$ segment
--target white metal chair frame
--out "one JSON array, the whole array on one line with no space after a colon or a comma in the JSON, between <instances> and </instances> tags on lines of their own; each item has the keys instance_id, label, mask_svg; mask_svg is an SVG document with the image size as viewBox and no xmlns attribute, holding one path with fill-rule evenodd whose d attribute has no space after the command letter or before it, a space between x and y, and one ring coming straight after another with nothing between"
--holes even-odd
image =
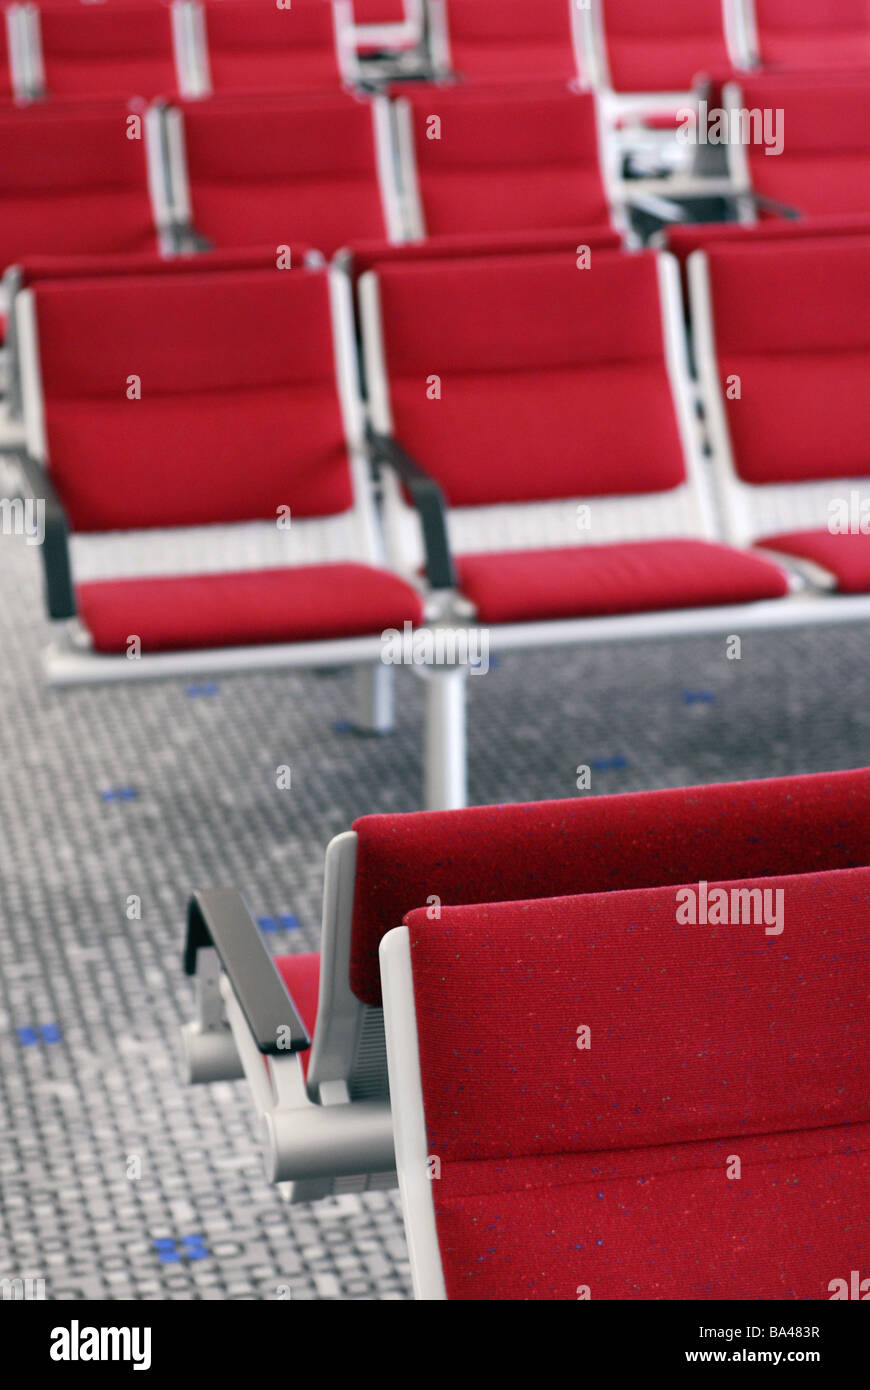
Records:
<instances>
[{"instance_id":1,"label":"white metal chair frame","mask_svg":"<svg viewBox=\"0 0 870 1390\"><path fill-rule=\"evenodd\" d=\"M265 1056L238 999L231 972L214 949L201 949L187 967L196 977L197 1015L183 1030L188 1081L207 1082L247 1077L262 1130L267 1176L282 1187L283 1196L295 1203L344 1192L395 1186L396 1179L382 1010L363 1004L350 990L349 978L357 835L351 830L332 839L325 855L319 1005L306 1082L298 1051ZM211 896L215 913L238 908L233 893L226 891ZM242 952L262 952L257 925L250 920ZM269 986L274 966L267 960L261 967Z\"/></svg>"}]
</instances>

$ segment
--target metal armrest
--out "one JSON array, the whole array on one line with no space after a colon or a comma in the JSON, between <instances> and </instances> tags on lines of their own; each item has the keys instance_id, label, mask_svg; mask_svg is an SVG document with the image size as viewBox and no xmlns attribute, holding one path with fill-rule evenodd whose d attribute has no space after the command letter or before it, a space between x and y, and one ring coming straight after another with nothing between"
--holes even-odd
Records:
<instances>
[{"instance_id":1,"label":"metal armrest","mask_svg":"<svg viewBox=\"0 0 870 1390\"><path fill-rule=\"evenodd\" d=\"M55 619L71 618L77 613L69 550L69 525L61 502L45 467L23 450L15 454L28 489L35 500L44 502L45 511L44 522L43 559L49 615Z\"/></svg>"},{"instance_id":2,"label":"metal armrest","mask_svg":"<svg viewBox=\"0 0 870 1390\"><path fill-rule=\"evenodd\" d=\"M682 205L667 197L647 192L633 193L628 189L626 193L626 204L656 219L664 224L686 223L691 220L688 210Z\"/></svg>"},{"instance_id":3,"label":"metal armrest","mask_svg":"<svg viewBox=\"0 0 870 1390\"><path fill-rule=\"evenodd\" d=\"M805 215L802 210L755 192L751 192L744 195L753 201L757 208L763 211L767 211L790 220L801 220Z\"/></svg>"},{"instance_id":4,"label":"metal armrest","mask_svg":"<svg viewBox=\"0 0 870 1390\"><path fill-rule=\"evenodd\" d=\"M201 948L214 947L232 986L259 1052L264 1055L279 1056L309 1049L311 1041L289 992L281 979L256 925L239 893L233 889L215 889L196 893L189 902L184 960L184 971L191 976L196 975L198 953Z\"/></svg>"},{"instance_id":5,"label":"metal armrest","mask_svg":"<svg viewBox=\"0 0 870 1390\"><path fill-rule=\"evenodd\" d=\"M421 520L426 558L426 574L432 589L455 589L457 579L449 545L445 499L438 483L427 475L394 438L376 433L369 425L367 433L370 457L376 464L390 466L407 488Z\"/></svg>"}]
</instances>

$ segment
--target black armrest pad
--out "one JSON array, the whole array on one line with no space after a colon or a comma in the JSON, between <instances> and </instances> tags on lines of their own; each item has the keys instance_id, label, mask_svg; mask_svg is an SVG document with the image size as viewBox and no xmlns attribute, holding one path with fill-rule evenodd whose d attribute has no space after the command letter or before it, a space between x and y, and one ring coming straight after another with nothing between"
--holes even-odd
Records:
<instances>
[{"instance_id":1,"label":"black armrest pad","mask_svg":"<svg viewBox=\"0 0 870 1390\"><path fill-rule=\"evenodd\" d=\"M24 452L18 452L16 456L28 489L33 498L45 504L45 533L42 549L49 615L55 619L70 618L77 613L69 553L69 528L65 512L48 473L44 466Z\"/></svg>"},{"instance_id":2,"label":"black armrest pad","mask_svg":"<svg viewBox=\"0 0 870 1390\"><path fill-rule=\"evenodd\" d=\"M375 462L391 467L407 488L421 519L426 557L426 574L432 589L453 589L456 585L456 574L449 546L445 500L439 484L426 473L395 439L377 433L369 427L367 435L371 456Z\"/></svg>"},{"instance_id":3,"label":"black armrest pad","mask_svg":"<svg viewBox=\"0 0 870 1390\"><path fill-rule=\"evenodd\" d=\"M778 200L756 193L750 193L749 196L758 208L775 214L788 220L801 220L805 215L803 211L791 205L785 204Z\"/></svg>"},{"instance_id":4,"label":"black armrest pad","mask_svg":"<svg viewBox=\"0 0 870 1390\"><path fill-rule=\"evenodd\" d=\"M183 967L188 975L196 975L197 954L200 948L214 946L229 979L260 1052L267 1056L306 1050L312 1044L294 1003L279 974L256 925L239 893L233 889L215 889L196 893L189 902Z\"/></svg>"}]
</instances>

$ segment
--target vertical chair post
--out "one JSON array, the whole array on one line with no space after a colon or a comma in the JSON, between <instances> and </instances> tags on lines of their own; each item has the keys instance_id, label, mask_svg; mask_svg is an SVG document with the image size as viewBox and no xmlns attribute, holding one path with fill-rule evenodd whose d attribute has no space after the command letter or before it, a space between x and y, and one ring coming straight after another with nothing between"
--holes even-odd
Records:
<instances>
[{"instance_id":1,"label":"vertical chair post","mask_svg":"<svg viewBox=\"0 0 870 1390\"><path fill-rule=\"evenodd\" d=\"M426 681L424 776L424 807L430 810L448 810L465 808L467 801L466 699L467 665L438 668L418 668Z\"/></svg>"},{"instance_id":2,"label":"vertical chair post","mask_svg":"<svg viewBox=\"0 0 870 1390\"><path fill-rule=\"evenodd\" d=\"M381 661L356 666L354 673L354 726L359 733L384 734L392 732L394 727L394 669Z\"/></svg>"}]
</instances>

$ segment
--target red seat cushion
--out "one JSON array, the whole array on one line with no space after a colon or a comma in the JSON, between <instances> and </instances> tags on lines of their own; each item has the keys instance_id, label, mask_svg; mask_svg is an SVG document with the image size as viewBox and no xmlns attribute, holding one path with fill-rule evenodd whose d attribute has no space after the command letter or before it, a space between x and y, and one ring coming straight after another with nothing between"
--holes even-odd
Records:
<instances>
[{"instance_id":1,"label":"red seat cushion","mask_svg":"<svg viewBox=\"0 0 870 1390\"><path fill-rule=\"evenodd\" d=\"M394 434L426 472L439 482L450 506L461 507L507 502L664 492L685 482L684 458L664 352L657 262L654 254L593 251L591 269L578 271L574 255L551 254L492 257L473 261L447 260L387 265L377 271ZM426 382L434 371L441 381L442 398L435 404L427 398ZM638 439L655 440L655 448L638 448Z\"/></svg>"},{"instance_id":2,"label":"red seat cushion","mask_svg":"<svg viewBox=\"0 0 870 1390\"><path fill-rule=\"evenodd\" d=\"M560 252L575 259L579 247L588 246L590 250L620 250L622 237L611 228L600 226L589 228L576 226L562 229L505 233L483 233L476 235L454 234L431 237L415 242L394 244L383 241L357 241L350 247L353 275L357 278L369 270L396 263L438 260L455 258L464 260L480 257Z\"/></svg>"},{"instance_id":3,"label":"red seat cushion","mask_svg":"<svg viewBox=\"0 0 870 1390\"><path fill-rule=\"evenodd\" d=\"M454 72L474 82L555 79L570 79L576 76L577 65L573 49L569 6L562 0L536 0L532 5L526 0L500 0L496 5L490 0L450 0L447 9L451 61Z\"/></svg>"},{"instance_id":4,"label":"red seat cushion","mask_svg":"<svg viewBox=\"0 0 870 1390\"><path fill-rule=\"evenodd\" d=\"M275 958L274 963L284 983L292 997L298 1013L312 1042L316 1025L319 994L320 964L320 953L287 955ZM303 1072L306 1078L311 1054L310 1049L299 1053Z\"/></svg>"},{"instance_id":5,"label":"red seat cushion","mask_svg":"<svg viewBox=\"0 0 870 1390\"><path fill-rule=\"evenodd\" d=\"M26 255L38 255L157 252L157 244L149 198L144 140L118 138L128 114L125 108L104 102L79 106L49 103L0 110L0 271Z\"/></svg>"},{"instance_id":6,"label":"red seat cushion","mask_svg":"<svg viewBox=\"0 0 870 1390\"><path fill-rule=\"evenodd\" d=\"M867 1224L860 1192L868 1171L866 963L870 868L708 884L728 892L728 923L718 923L711 910L687 919L675 887L443 909L437 922L420 908L408 916L428 1150L441 1159L440 1179L432 1187L448 1296L475 1299L576 1299L579 1285L598 1299L824 1299L833 1276L867 1264Z\"/></svg>"},{"instance_id":7,"label":"red seat cushion","mask_svg":"<svg viewBox=\"0 0 870 1390\"><path fill-rule=\"evenodd\" d=\"M694 252L722 242L750 245L759 241L804 240L808 238L851 235L866 235L870 230L870 213L833 215L829 217L817 216L792 220L784 218L771 218L755 224L735 223L695 223L675 224L667 228L665 234L667 249L684 265L690 255Z\"/></svg>"},{"instance_id":8,"label":"red seat cushion","mask_svg":"<svg viewBox=\"0 0 870 1390\"><path fill-rule=\"evenodd\" d=\"M609 206L601 174L594 98L557 83L524 83L517 86L409 86L401 95L412 107L416 169L425 226L427 235L504 233L578 226L610 225ZM437 130L431 123L436 116L441 123Z\"/></svg>"},{"instance_id":9,"label":"red seat cushion","mask_svg":"<svg viewBox=\"0 0 870 1390\"><path fill-rule=\"evenodd\" d=\"M781 597L789 591L784 573L759 557L718 544L691 540L661 540L534 551L467 555L457 560L461 589L476 606L479 621L497 623L600 616L737 603Z\"/></svg>"},{"instance_id":10,"label":"red seat cushion","mask_svg":"<svg viewBox=\"0 0 870 1390\"><path fill-rule=\"evenodd\" d=\"M378 178L371 103L345 94L298 94L285 100L261 96L255 100L240 98L187 103L184 108L185 145L194 226L217 247L245 247L261 242L274 246L303 241L329 255L353 238L375 239L387 236ZM282 24L295 24L290 11L272 10ZM221 14L229 0L219 0L212 9ZM236 7L244 20L251 0Z\"/></svg>"},{"instance_id":11,"label":"red seat cushion","mask_svg":"<svg viewBox=\"0 0 870 1390\"><path fill-rule=\"evenodd\" d=\"M337 393L328 276L325 271L272 272L238 269L216 275L185 273L45 282L34 287L48 448L52 474L73 531L131 530L274 518L280 505L291 506L293 518L334 515L352 507L353 496L343 418ZM128 373L134 373L142 392L135 402L125 394Z\"/></svg>"},{"instance_id":12,"label":"red seat cushion","mask_svg":"<svg viewBox=\"0 0 870 1390\"><path fill-rule=\"evenodd\" d=\"M370 634L422 619L422 603L415 590L393 574L362 564L338 563L257 571L93 581L80 584L76 591L78 610L98 652L113 653L125 652L131 634L140 637L143 653L176 650L324 640Z\"/></svg>"},{"instance_id":13,"label":"red seat cushion","mask_svg":"<svg viewBox=\"0 0 870 1390\"><path fill-rule=\"evenodd\" d=\"M823 6L816 0L754 0L755 21L763 67L797 71L830 71L842 68L854 70L870 68L870 11L865 0L827 0Z\"/></svg>"},{"instance_id":14,"label":"red seat cushion","mask_svg":"<svg viewBox=\"0 0 870 1390\"><path fill-rule=\"evenodd\" d=\"M870 592L870 534L851 533L835 534L820 529L774 535L757 542L770 549L811 561L831 572L837 580L837 590L842 593L861 594Z\"/></svg>"},{"instance_id":15,"label":"red seat cushion","mask_svg":"<svg viewBox=\"0 0 870 1390\"><path fill-rule=\"evenodd\" d=\"M272 0L210 0L204 5L210 73L214 92L272 92L287 93L338 87L341 81L336 54L331 6L320 0L296 0L280 7Z\"/></svg>"},{"instance_id":16,"label":"red seat cushion","mask_svg":"<svg viewBox=\"0 0 870 1390\"><path fill-rule=\"evenodd\" d=\"M870 402L870 320L865 309L870 296L870 236L860 234L746 244L712 244L706 253L715 330L716 358L736 470L745 483L760 484L800 483L825 478L860 478L870 473L867 415ZM724 390L734 380L739 381L739 392Z\"/></svg>"},{"instance_id":17,"label":"red seat cushion","mask_svg":"<svg viewBox=\"0 0 870 1390\"><path fill-rule=\"evenodd\" d=\"M782 150L772 158L764 142L747 142L745 152L754 191L798 209L805 215L856 214L870 211L870 87L864 74L833 73L808 76L802 73L771 77L764 75L741 78L738 105L749 110L782 112L775 120L782 136Z\"/></svg>"},{"instance_id":18,"label":"red seat cushion","mask_svg":"<svg viewBox=\"0 0 870 1390\"><path fill-rule=\"evenodd\" d=\"M168 5L136 3L90 7L75 2L40 7L41 44L46 88L53 97L114 97L125 99L135 96L151 99L177 91L176 71L173 56L172 20Z\"/></svg>"},{"instance_id":19,"label":"red seat cushion","mask_svg":"<svg viewBox=\"0 0 870 1390\"><path fill-rule=\"evenodd\" d=\"M832 1270L867 1269L867 1246L854 1215L864 1205L870 1168L870 1126L855 1124L758 1137L693 1144L508 1163L498 1161L445 1165L447 1180L433 1183L437 1226L448 1297L465 1300L576 1300L585 1285L592 1300L827 1300ZM726 1157L736 1152L743 1166L740 1181L726 1180ZM505 1191L506 1176L516 1185Z\"/></svg>"},{"instance_id":20,"label":"red seat cushion","mask_svg":"<svg viewBox=\"0 0 870 1390\"><path fill-rule=\"evenodd\" d=\"M723 30L721 0L667 0L653 6L637 4L635 0L606 0L603 6L604 32L612 85L616 91L688 91L696 75L726 72L731 68Z\"/></svg>"}]
</instances>

